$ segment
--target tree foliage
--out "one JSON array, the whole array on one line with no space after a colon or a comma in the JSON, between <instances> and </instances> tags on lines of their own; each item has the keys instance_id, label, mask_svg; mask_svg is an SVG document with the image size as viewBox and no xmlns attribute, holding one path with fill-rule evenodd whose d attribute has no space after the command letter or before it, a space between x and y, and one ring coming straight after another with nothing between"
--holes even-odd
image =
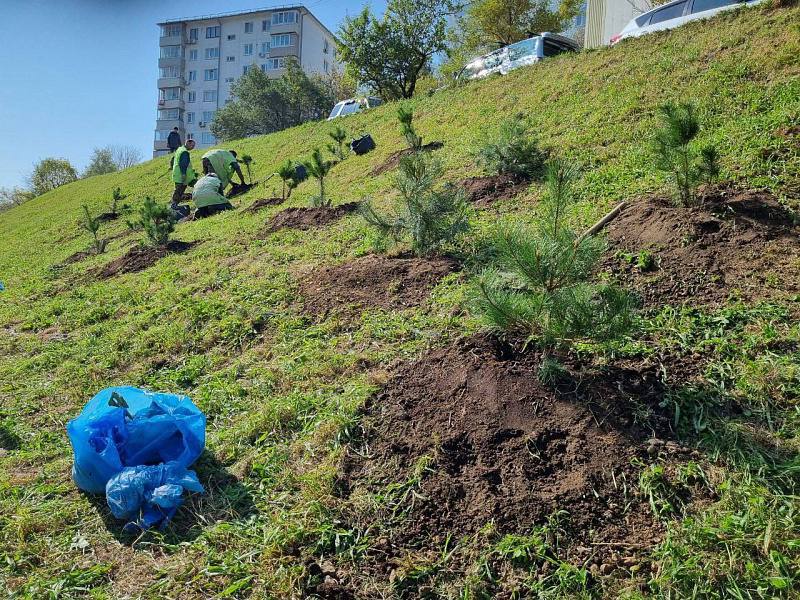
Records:
<instances>
[{"instance_id":1,"label":"tree foliage","mask_svg":"<svg viewBox=\"0 0 800 600\"><path fill-rule=\"evenodd\" d=\"M399 243L410 237L411 249L418 256L430 255L440 250L469 229L468 208L464 192L450 185L438 186L443 170L440 162L424 153L414 153L402 158L396 184L401 195L392 214L380 214L370 201L365 201L360 208L362 217L377 230L381 241Z\"/></svg>"},{"instance_id":2,"label":"tree foliage","mask_svg":"<svg viewBox=\"0 0 800 600\"><path fill-rule=\"evenodd\" d=\"M305 161L304 165L307 170L309 175L317 180L319 185L319 194L312 197L311 202L312 206L319 207L329 207L332 203L331 199L327 198L325 190L325 179L333 165L332 162L324 159L320 148L315 148L309 160Z\"/></svg>"},{"instance_id":3,"label":"tree foliage","mask_svg":"<svg viewBox=\"0 0 800 600\"><path fill-rule=\"evenodd\" d=\"M36 197L54 189L62 185L78 180L78 173L68 160L57 158L46 158L41 160L34 166L34 170L30 176L30 189Z\"/></svg>"},{"instance_id":4,"label":"tree foliage","mask_svg":"<svg viewBox=\"0 0 800 600\"><path fill-rule=\"evenodd\" d=\"M217 110L211 128L214 135L223 140L237 139L250 136L266 134L282 130L310 120L317 120L327 116L335 101L331 87L318 76L308 77L294 58L289 58L287 62L285 75L277 79L272 79L254 65L232 85L231 94L232 101Z\"/></svg>"},{"instance_id":5,"label":"tree foliage","mask_svg":"<svg viewBox=\"0 0 800 600\"><path fill-rule=\"evenodd\" d=\"M409 149L416 151L421 150L423 143L422 137L418 135L413 125L414 112L412 108L406 106L400 105L397 112L398 120L400 124L401 133L407 142Z\"/></svg>"},{"instance_id":6,"label":"tree foliage","mask_svg":"<svg viewBox=\"0 0 800 600\"><path fill-rule=\"evenodd\" d=\"M296 167L295 163L287 159L288 160L279 167L277 173L283 184L282 191L282 198L284 201L289 198L293 189L298 185L296 178L297 167Z\"/></svg>"},{"instance_id":7,"label":"tree foliage","mask_svg":"<svg viewBox=\"0 0 800 600\"><path fill-rule=\"evenodd\" d=\"M345 143L347 136L347 132L342 127L338 126L328 133L334 143L328 145L328 150L340 161L346 159L346 148Z\"/></svg>"},{"instance_id":8,"label":"tree foliage","mask_svg":"<svg viewBox=\"0 0 800 600\"><path fill-rule=\"evenodd\" d=\"M97 254L101 254L105 251L107 244L107 240L99 238L99 231L101 227L101 223L100 219L92 215L89 210L88 205L82 205L83 214L79 225L92 236L92 243L93 251Z\"/></svg>"},{"instance_id":9,"label":"tree foliage","mask_svg":"<svg viewBox=\"0 0 800 600\"><path fill-rule=\"evenodd\" d=\"M4 208L19 205L35 197L34 193L27 189L19 187L13 187L11 188L0 188L0 208Z\"/></svg>"},{"instance_id":10,"label":"tree foliage","mask_svg":"<svg viewBox=\"0 0 800 600\"><path fill-rule=\"evenodd\" d=\"M474 291L475 307L492 329L522 336L539 344L544 349L546 361L548 352L556 346L570 346L579 341L612 339L625 333L631 326L631 301L625 292L611 285L591 282L592 276L606 246L601 240L593 237L580 238L566 223L566 211L573 201L572 186L576 174L574 168L564 161L554 160L547 165L547 193L542 201L542 215L536 227L511 224L499 228L492 241L494 253L493 264L481 273Z\"/></svg>"},{"instance_id":11,"label":"tree foliage","mask_svg":"<svg viewBox=\"0 0 800 600\"><path fill-rule=\"evenodd\" d=\"M94 148L90 161L82 175L83 178L116 172L119 169L115 162L111 148Z\"/></svg>"},{"instance_id":12,"label":"tree foliage","mask_svg":"<svg viewBox=\"0 0 800 600\"><path fill-rule=\"evenodd\" d=\"M113 145L108 147L112 154L114 164L116 165L117 169L122 170L133 166L143 161L143 157L142 152L136 147L128 145Z\"/></svg>"},{"instance_id":13,"label":"tree foliage","mask_svg":"<svg viewBox=\"0 0 800 600\"><path fill-rule=\"evenodd\" d=\"M174 230L176 218L174 213L166 204L160 204L148 196L140 208L138 218L133 222L128 222L128 226L132 229L145 231L145 242L151 246L162 247L167 245L171 234Z\"/></svg>"},{"instance_id":14,"label":"tree foliage","mask_svg":"<svg viewBox=\"0 0 800 600\"><path fill-rule=\"evenodd\" d=\"M434 55L446 49L447 18L458 9L458 3L452 0L390 0L383 18L376 17L367 5L357 17L348 17L339 30L339 49L342 60L358 82L373 89L385 99L412 98L420 75L429 72Z\"/></svg>"},{"instance_id":15,"label":"tree foliage","mask_svg":"<svg viewBox=\"0 0 800 600\"><path fill-rule=\"evenodd\" d=\"M539 148L537 140L531 135L528 125L524 119L519 115L501 123L499 132L487 140L477 153L478 162L492 174L508 175L520 179L530 179L541 173L546 159L546 154Z\"/></svg>"}]
</instances>

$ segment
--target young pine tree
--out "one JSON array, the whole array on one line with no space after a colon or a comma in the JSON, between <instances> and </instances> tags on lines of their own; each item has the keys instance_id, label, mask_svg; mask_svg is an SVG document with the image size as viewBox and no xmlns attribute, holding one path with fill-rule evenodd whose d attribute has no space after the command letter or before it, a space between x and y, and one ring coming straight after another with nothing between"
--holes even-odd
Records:
<instances>
[{"instance_id":1,"label":"young pine tree","mask_svg":"<svg viewBox=\"0 0 800 600\"><path fill-rule=\"evenodd\" d=\"M452 186L437 186L442 173L441 163L422 152L402 157L396 183L400 196L393 215L383 215L377 212L370 201L365 201L360 208L363 218L378 231L381 240L398 243L410 238L411 250L418 256L430 255L440 250L469 228L468 207L463 191Z\"/></svg>"},{"instance_id":2,"label":"young pine tree","mask_svg":"<svg viewBox=\"0 0 800 600\"><path fill-rule=\"evenodd\" d=\"M288 160L278 168L277 173L283 184L282 191L282 198L284 201L289 198L293 189L297 186L296 175L296 165L290 160Z\"/></svg>"},{"instance_id":3,"label":"young pine tree","mask_svg":"<svg viewBox=\"0 0 800 600\"><path fill-rule=\"evenodd\" d=\"M142 229L145 234L145 242L150 245L158 247L166 246L169 242L170 234L174 231L175 223L175 217L174 213L167 205L163 205L158 203L150 197L146 197L144 203L140 209L138 219L134 222L128 222L129 227L136 230Z\"/></svg>"},{"instance_id":4,"label":"young pine tree","mask_svg":"<svg viewBox=\"0 0 800 600\"><path fill-rule=\"evenodd\" d=\"M112 195L112 201L110 207L110 214L114 217L118 216L119 212L119 204L128 196L121 194L121 189L118 187L113 190Z\"/></svg>"},{"instance_id":5,"label":"young pine tree","mask_svg":"<svg viewBox=\"0 0 800 600\"><path fill-rule=\"evenodd\" d=\"M315 148L309 160L304 163L309 175L317 179L319 186L319 194L311 198L311 205L315 207L330 207L332 201L326 197L325 190L325 179L333 165L333 163L324 159L319 148Z\"/></svg>"},{"instance_id":6,"label":"young pine tree","mask_svg":"<svg viewBox=\"0 0 800 600\"><path fill-rule=\"evenodd\" d=\"M93 250L96 254L101 254L106 250L107 240L99 238L99 232L101 225L100 219L92 216L87 205L82 205L83 212L83 216L80 222L81 227L92 236Z\"/></svg>"},{"instance_id":7,"label":"young pine tree","mask_svg":"<svg viewBox=\"0 0 800 600\"><path fill-rule=\"evenodd\" d=\"M546 157L545 153L539 149L537 141L530 133L528 126L523 117L519 115L503 122L497 135L489 139L477 153L478 162L491 174L508 175L520 180L530 179L538 176L542 173Z\"/></svg>"},{"instance_id":8,"label":"young pine tree","mask_svg":"<svg viewBox=\"0 0 800 600\"><path fill-rule=\"evenodd\" d=\"M251 169L251 165L255 163L255 162L251 155L246 154L240 157L240 162L245 165L248 176L248 180L250 185L252 185L253 181Z\"/></svg>"},{"instance_id":9,"label":"young pine tree","mask_svg":"<svg viewBox=\"0 0 800 600\"><path fill-rule=\"evenodd\" d=\"M656 167L668 173L677 190L679 203L684 206L693 205L697 199L697 186L703 180L712 181L719 177L719 156L714 146L708 146L702 150L699 158L692 144L702 129L695 106L689 103L675 104L669 103L661 106L662 124L655 137Z\"/></svg>"},{"instance_id":10,"label":"young pine tree","mask_svg":"<svg viewBox=\"0 0 800 600\"><path fill-rule=\"evenodd\" d=\"M333 140L334 144L328 145L328 150L340 161L344 160L346 156L345 146L344 143L347 137L347 132L341 127L337 126L333 131L329 132L329 136Z\"/></svg>"},{"instance_id":11,"label":"young pine tree","mask_svg":"<svg viewBox=\"0 0 800 600\"><path fill-rule=\"evenodd\" d=\"M401 132L405 139L410 149L416 152L422 148L423 142L422 137L417 134L413 125L413 120L414 116L413 109L400 105L397 113L401 128Z\"/></svg>"},{"instance_id":12,"label":"young pine tree","mask_svg":"<svg viewBox=\"0 0 800 600\"><path fill-rule=\"evenodd\" d=\"M541 377L550 380L558 366L550 357L555 348L569 347L579 341L612 339L625 333L631 325L631 301L625 292L613 286L592 281L593 272L604 250L604 243L595 237L580 238L566 223L566 212L573 200L572 189L577 170L562 160L552 160L546 165L547 193L542 202L542 214L536 227L512 224L500 227L493 239L494 263L482 272L473 291L474 304L488 325L494 330L522 336L529 342L538 344L543 352Z\"/></svg>"}]
</instances>

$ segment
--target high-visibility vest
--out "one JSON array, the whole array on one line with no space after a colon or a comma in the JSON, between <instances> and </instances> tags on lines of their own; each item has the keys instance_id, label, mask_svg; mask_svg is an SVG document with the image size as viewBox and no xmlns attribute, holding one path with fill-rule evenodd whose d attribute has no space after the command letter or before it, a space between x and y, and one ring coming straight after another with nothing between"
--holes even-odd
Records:
<instances>
[{"instance_id":1,"label":"high-visibility vest","mask_svg":"<svg viewBox=\"0 0 800 600\"><path fill-rule=\"evenodd\" d=\"M202 158L209 160L213 169L215 174L218 176L224 187L227 186L234 172L233 165L238 161L229 151L220 149L207 152Z\"/></svg>"},{"instance_id":2,"label":"high-visibility vest","mask_svg":"<svg viewBox=\"0 0 800 600\"><path fill-rule=\"evenodd\" d=\"M196 207L200 208L214 205L227 203L228 201L220 192L221 181L214 175L205 175L198 180L193 188L192 199Z\"/></svg>"},{"instance_id":3,"label":"high-visibility vest","mask_svg":"<svg viewBox=\"0 0 800 600\"><path fill-rule=\"evenodd\" d=\"M172 177L175 184L189 184L197 178L196 174L193 169L190 161L186 171L185 180L180 168L180 161L181 157L184 153L189 154L189 150L185 146L181 146L176 151L173 158L173 162Z\"/></svg>"}]
</instances>

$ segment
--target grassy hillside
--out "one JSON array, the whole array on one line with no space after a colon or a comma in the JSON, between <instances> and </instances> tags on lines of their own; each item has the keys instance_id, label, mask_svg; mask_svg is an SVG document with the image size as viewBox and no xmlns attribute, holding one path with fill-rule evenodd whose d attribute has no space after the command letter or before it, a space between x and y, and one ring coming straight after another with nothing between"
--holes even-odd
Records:
<instances>
[{"instance_id":1,"label":"grassy hillside","mask_svg":"<svg viewBox=\"0 0 800 600\"><path fill-rule=\"evenodd\" d=\"M285 205L250 214L237 211L177 226L176 239L200 242L184 254L171 254L146 271L100 280L92 272L123 254L138 237L124 234L124 218L104 226L103 235L113 237L106 254L63 265L66 259L90 244L77 225L82 203L103 212L118 186L135 209L147 195L167 202L171 186L163 157L115 174L74 182L0 215L0 370L0 554L0 588L26 598L308 597L322 578L309 564L333 559L337 569L357 571L384 535L379 527L353 528L335 486L340 457L359 431L361 409L396 365L478 330L479 324L464 308L466 275L448 274L419 307L324 313L304 304L297 291L304 276L372 252L371 235L359 216L348 216L324 228L262 234L266 221ZM708 361L692 381L696 410L702 412L703 392L765 401L758 426L733 418L725 428L684 431L684 441L699 448L713 492L685 518L669 518L670 534L651 551L647 568L620 569L580 582L567 577L536 580L536 569L505 562L493 541L460 542L461 562L449 564L448 545L409 557L397 575L371 573L358 581L358 597L478 598L483 597L595 597L795 598L800 581L800 524L797 491L800 409L798 298L764 296L761 304L719 303L693 312L664 303L643 312L643 337L616 351L631 360L674 352ZM791 205L800 197L800 138L787 132L800 121L800 9L748 10L605 49L559 57L501 78L472 83L413 100L417 128L427 141L443 140L440 156L452 181L480 174L472 153L501 120L520 112L531 120L543 147L581 162L584 168L574 222L585 227L620 199L635 200L664 188L664 179L653 170L649 144L659 104L670 99L696 101L704 120L703 141L716 143L723 155L723 177L744 188L765 188ZM189 395L208 414L208 450L197 467L210 492L187 503L170 529L129 538L109 515L103 500L81 494L70 480L71 452L64 426L100 388L125 384ZM332 170L329 188L336 204L372 197L379 206L392 200L393 173L372 177L371 171L402 145L392 104L340 122L353 135L369 131L379 145L375 153L347 159ZM229 144L254 158L259 180L288 158L301 158L328 142L326 123L310 123L281 133ZM523 195L474 214L476 240L502 218L533 219L540 188L536 183ZM307 181L286 205L303 206L317 189ZM240 199L242 207L271 194L272 181ZM485 581L491 563L498 583Z\"/></svg>"}]
</instances>

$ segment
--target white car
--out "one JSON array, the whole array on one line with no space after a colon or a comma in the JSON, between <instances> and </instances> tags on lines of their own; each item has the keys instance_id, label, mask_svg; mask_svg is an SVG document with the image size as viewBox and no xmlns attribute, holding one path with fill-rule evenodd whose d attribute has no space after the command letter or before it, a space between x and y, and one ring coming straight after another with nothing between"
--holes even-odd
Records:
<instances>
[{"instance_id":1,"label":"white car","mask_svg":"<svg viewBox=\"0 0 800 600\"><path fill-rule=\"evenodd\" d=\"M381 99L376 97L366 97L364 98L355 98L342 101L336 104L327 120L329 121L336 118L354 114L360 111L376 107L382 104Z\"/></svg>"},{"instance_id":2,"label":"white car","mask_svg":"<svg viewBox=\"0 0 800 600\"><path fill-rule=\"evenodd\" d=\"M610 41L612 45L626 38L637 37L653 32L675 28L691 21L707 18L724 11L740 7L758 4L764 0L675 0L651 10L632 20L628 24L619 34L612 37Z\"/></svg>"},{"instance_id":3,"label":"white car","mask_svg":"<svg viewBox=\"0 0 800 600\"><path fill-rule=\"evenodd\" d=\"M506 74L512 70L538 62L545 58L557 55L566 52L577 51L581 48L574 40L556 34L544 32L540 35L515 43L475 59L468 63L462 70L458 77L465 79L480 79L495 73Z\"/></svg>"}]
</instances>

